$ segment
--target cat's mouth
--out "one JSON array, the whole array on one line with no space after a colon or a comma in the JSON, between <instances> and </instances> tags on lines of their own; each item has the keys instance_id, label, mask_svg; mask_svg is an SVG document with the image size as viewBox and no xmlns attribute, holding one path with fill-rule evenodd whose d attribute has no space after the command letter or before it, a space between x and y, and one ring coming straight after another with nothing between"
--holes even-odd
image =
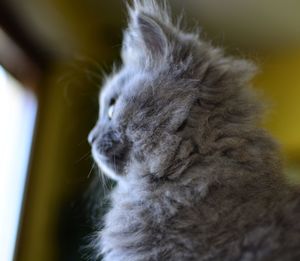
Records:
<instances>
[{"instance_id":1,"label":"cat's mouth","mask_svg":"<svg viewBox=\"0 0 300 261\"><path fill-rule=\"evenodd\" d=\"M109 155L105 155L104 153L99 152L99 151L96 146L92 146L92 154L94 159L100 168L106 175L115 180L119 180L118 179L125 174L125 168L127 160L128 154L128 150L124 148L115 153L110 153Z\"/></svg>"}]
</instances>

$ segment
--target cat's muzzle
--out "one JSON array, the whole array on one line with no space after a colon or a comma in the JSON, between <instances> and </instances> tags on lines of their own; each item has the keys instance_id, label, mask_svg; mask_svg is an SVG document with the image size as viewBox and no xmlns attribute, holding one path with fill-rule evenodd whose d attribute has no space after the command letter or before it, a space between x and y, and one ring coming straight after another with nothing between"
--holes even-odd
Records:
<instances>
[{"instance_id":1,"label":"cat's muzzle","mask_svg":"<svg viewBox=\"0 0 300 261\"><path fill-rule=\"evenodd\" d=\"M114 131L109 131L101 135L93 132L89 135L89 141L93 149L93 155L96 161L101 160L101 162L112 168L117 172L121 172L126 164L126 162L128 155L129 146L125 139L118 132Z\"/></svg>"}]
</instances>

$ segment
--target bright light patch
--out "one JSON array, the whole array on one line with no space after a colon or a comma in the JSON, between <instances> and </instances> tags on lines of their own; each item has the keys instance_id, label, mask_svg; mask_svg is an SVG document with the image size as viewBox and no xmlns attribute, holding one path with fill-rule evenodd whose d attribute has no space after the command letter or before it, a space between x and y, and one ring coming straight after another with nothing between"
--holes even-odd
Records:
<instances>
[{"instance_id":1,"label":"bright light patch","mask_svg":"<svg viewBox=\"0 0 300 261\"><path fill-rule=\"evenodd\" d=\"M37 105L35 97L27 90L23 87L14 79L0 65L0 261L11 261L13 258L17 236L25 184L33 132L36 115Z\"/></svg>"}]
</instances>

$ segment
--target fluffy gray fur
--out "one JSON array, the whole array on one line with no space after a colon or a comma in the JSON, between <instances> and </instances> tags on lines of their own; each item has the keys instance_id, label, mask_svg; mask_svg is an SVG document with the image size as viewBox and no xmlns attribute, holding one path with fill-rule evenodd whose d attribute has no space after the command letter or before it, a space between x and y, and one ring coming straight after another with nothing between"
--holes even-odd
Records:
<instances>
[{"instance_id":1,"label":"fluffy gray fur","mask_svg":"<svg viewBox=\"0 0 300 261\"><path fill-rule=\"evenodd\" d=\"M198 35L181 31L178 26L173 25L166 5L159 5L154 1L136 1L129 7L130 19L128 28L125 32L122 52L123 66L106 81L101 94L99 120L89 136L95 160L106 174L118 182L111 194L111 208L104 219L104 228L100 231L95 243L98 254L106 261L203 260L300 260L300 204L298 191L290 187L284 181L276 143L258 124L261 113L261 107L249 86L249 81L255 72L255 66L249 62L224 55L222 51L199 39Z\"/></svg>"}]
</instances>

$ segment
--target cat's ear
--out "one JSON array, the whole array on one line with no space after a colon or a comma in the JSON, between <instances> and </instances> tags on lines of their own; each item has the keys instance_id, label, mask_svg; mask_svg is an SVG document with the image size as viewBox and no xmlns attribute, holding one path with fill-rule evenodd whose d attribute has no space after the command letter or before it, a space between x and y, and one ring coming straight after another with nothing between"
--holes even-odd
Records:
<instances>
[{"instance_id":1,"label":"cat's ear","mask_svg":"<svg viewBox=\"0 0 300 261\"><path fill-rule=\"evenodd\" d=\"M137 19L137 24L143 41L147 50L151 55L159 57L164 56L166 52L167 48L167 39L162 27L153 19L148 16L140 14L139 14L136 19Z\"/></svg>"},{"instance_id":2,"label":"cat's ear","mask_svg":"<svg viewBox=\"0 0 300 261\"><path fill-rule=\"evenodd\" d=\"M166 29L162 23L149 15L145 13L133 11L131 9L130 16L130 21L128 29L125 31L122 49L122 56L123 62L134 66L135 65L144 67L158 65L166 56L168 52L168 41L166 31Z\"/></svg>"}]
</instances>

